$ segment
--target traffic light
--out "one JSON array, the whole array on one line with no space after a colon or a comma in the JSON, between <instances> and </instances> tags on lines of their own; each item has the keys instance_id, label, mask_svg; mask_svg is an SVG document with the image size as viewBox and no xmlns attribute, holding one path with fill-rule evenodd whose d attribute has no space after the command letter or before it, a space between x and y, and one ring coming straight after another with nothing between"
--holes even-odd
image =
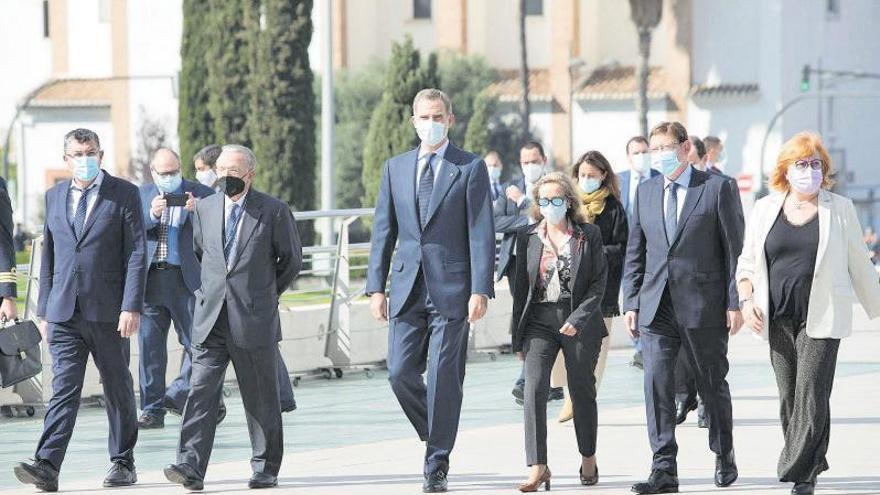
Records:
<instances>
[{"instance_id":1,"label":"traffic light","mask_svg":"<svg viewBox=\"0 0 880 495\"><path fill-rule=\"evenodd\" d=\"M810 67L808 64L803 66L802 72L801 87L801 92L807 92L810 88Z\"/></svg>"}]
</instances>

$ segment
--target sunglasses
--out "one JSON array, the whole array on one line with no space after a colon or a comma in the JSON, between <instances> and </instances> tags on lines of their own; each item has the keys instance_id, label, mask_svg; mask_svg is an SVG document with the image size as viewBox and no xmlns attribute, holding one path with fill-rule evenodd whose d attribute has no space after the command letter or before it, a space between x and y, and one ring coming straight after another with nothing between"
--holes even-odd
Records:
<instances>
[{"instance_id":1,"label":"sunglasses","mask_svg":"<svg viewBox=\"0 0 880 495\"><path fill-rule=\"evenodd\" d=\"M545 207L551 204L557 207L565 205L565 198L559 197L549 198L545 198L541 197L538 201L539 206Z\"/></svg>"}]
</instances>

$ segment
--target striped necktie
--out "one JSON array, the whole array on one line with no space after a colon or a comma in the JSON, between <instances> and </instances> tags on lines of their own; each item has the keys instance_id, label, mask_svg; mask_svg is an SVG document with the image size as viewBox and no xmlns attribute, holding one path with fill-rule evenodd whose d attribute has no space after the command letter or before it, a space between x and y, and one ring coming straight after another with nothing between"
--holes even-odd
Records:
<instances>
[{"instance_id":1,"label":"striped necktie","mask_svg":"<svg viewBox=\"0 0 880 495\"><path fill-rule=\"evenodd\" d=\"M430 203L434 182L434 173L432 167L432 161L436 154L430 152L426 158L426 162L419 182L418 193L418 208L421 228L424 229L427 222Z\"/></svg>"}]
</instances>

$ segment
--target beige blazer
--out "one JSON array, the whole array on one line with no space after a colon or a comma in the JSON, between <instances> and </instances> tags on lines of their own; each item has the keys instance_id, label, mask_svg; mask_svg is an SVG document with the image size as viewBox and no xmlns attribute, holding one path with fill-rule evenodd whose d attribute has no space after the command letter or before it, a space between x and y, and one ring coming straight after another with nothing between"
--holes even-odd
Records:
<instances>
[{"instance_id":1,"label":"beige blazer","mask_svg":"<svg viewBox=\"0 0 880 495\"><path fill-rule=\"evenodd\" d=\"M809 298L806 328L807 335L813 338L843 338L852 334L853 303L858 299L870 318L880 317L880 284L877 273L870 262L855 208L851 200L823 189L819 195L818 209L819 221L819 242L813 281ZM768 234L779 214L786 196L784 193L775 193L757 201L752 210L746 229L743 250L738 260L736 278L738 282L745 279L750 280L754 288L754 302L764 315L765 330L769 329L769 296L768 273L764 246ZM763 331L763 339L768 339L768 331Z\"/></svg>"}]
</instances>

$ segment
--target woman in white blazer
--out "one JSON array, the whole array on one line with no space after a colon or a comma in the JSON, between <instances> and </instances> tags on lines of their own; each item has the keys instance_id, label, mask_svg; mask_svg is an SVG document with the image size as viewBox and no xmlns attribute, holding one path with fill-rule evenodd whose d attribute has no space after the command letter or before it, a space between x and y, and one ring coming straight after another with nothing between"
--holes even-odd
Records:
<instances>
[{"instance_id":1,"label":"woman in white blazer","mask_svg":"<svg viewBox=\"0 0 880 495\"><path fill-rule=\"evenodd\" d=\"M780 413L785 442L778 464L779 481L794 483L792 494L813 494L817 474L829 469L826 459L830 430L830 397L840 339L851 335L853 304L858 299L871 319L880 316L880 282L868 258L855 208L851 200L830 192L832 163L817 134L799 133L784 144L768 183L775 192L754 204L746 230L743 250L738 262L737 277L741 309L747 325L769 342L771 358L780 396Z\"/></svg>"}]
</instances>

